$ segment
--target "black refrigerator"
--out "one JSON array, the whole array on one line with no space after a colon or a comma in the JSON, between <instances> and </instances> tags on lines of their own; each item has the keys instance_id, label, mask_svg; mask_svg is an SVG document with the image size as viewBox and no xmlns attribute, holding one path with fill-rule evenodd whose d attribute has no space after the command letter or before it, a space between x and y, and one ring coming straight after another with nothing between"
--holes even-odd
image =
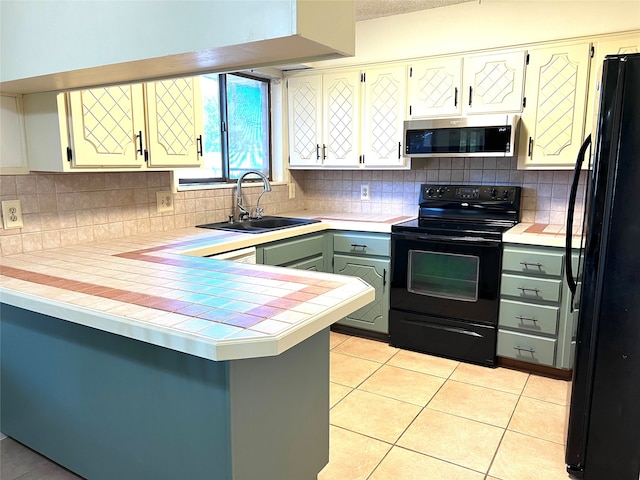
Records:
<instances>
[{"instance_id":1,"label":"black refrigerator","mask_svg":"<svg viewBox=\"0 0 640 480\"><path fill-rule=\"evenodd\" d=\"M566 275L569 287L575 290L576 282L580 291L579 299L574 305L579 309L566 452L567 471L574 477L589 480L640 480L640 54L607 56L602 67L602 81L596 131L593 141L593 167L587 171L582 259L577 274L571 270L570 238L580 164L583 157L591 157L587 139L578 159L569 201Z\"/></svg>"}]
</instances>

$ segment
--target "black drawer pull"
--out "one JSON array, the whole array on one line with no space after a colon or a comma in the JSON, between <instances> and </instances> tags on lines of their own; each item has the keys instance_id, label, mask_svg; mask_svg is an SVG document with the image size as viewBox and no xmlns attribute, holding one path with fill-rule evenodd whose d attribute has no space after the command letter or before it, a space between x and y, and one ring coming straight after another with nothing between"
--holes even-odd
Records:
<instances>
[{"instance_id":1,"label":"black drawer pull","mask_svg":"<svg viewBox=\"0 0 640 480\"><path fill-rule=\"evenodd\" d=\"M356 250L360 248L364 251L367 247L367 245L359 244L351 244L352 250Z\"/></svg>"},{"instance_id":2,"label":"black drawer pull","mask_svg":"<svg viewBox=\"0 0 640 480\"><path fill-rule=\"evenodd\" d=\"M524 261L519 263L525 267L525 268L529 268L530 266L535 267L539 269L542 268L543 265L540 263L532 263Z\"/></svg>"},{"instance_id":3,"label":"black drawer pull","mask_svg":"<svg viewBox=\"0 0 640 480\"><path fill-rule=\"evenodd\" d=\"M541 291L537 288L518 287L517 287L520 291L521 289L522 294L526 295L528 291L529 292L534 292L535 295L538 295L540 292Z\"/></svg>"},{"instance_id":4,"label":"black drawer pull","mask_svg":"<svg viewBox=\"0 0 640 480\"><path fill-rule=\"evenodd\" d=\"M527 352L532 354L536 354L535 349L531 348L525 348L518 346L514 346L513 348L519 352L517 353L524 352L522 351Z\"/></svg>"},{"instance_id":5,"label":"black drawer pull","mask_svg":"<svg viewBox=\"0 0 640 480\"><path fill-rule=\"evenodd\" d=\"M534 322L534 323L538 321L536 318L526 317L524 317L520 315L519 315L515 317L515 318L521 321L526 320Z\"/></svg>"}]
</instances>

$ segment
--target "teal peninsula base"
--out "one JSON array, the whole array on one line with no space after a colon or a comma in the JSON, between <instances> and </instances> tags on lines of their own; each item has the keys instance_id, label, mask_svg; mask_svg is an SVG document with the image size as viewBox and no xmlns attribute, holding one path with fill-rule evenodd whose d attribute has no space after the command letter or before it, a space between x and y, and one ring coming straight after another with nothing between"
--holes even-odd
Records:
<instances>
[{"instance_id":1,"label":"teal peninsula base","mask_svg":"<svg viewBox=\"0 0 640 480\"><path fill-rule=\"evenodd\" d=\"M90 480L176 480L312 480L329 461L329 329L325 329L277 356L217 362L87 327L2 303L0 321L1 374L0 381L0 431Z\"/></svg>"}]
</instances>

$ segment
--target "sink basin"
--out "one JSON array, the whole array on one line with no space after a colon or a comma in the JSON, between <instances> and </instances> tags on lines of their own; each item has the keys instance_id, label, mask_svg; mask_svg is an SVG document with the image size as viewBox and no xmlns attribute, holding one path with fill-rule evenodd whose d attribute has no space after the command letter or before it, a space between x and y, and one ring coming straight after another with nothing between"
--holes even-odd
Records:
<instances>
[{"instance_id":1,"label":"sink basin","mask_svg":"<svg viewBox=\"0 0 640 480\"><path fill-rule=\"evenodd\" d=\"M225 222L221 222L199 225L196 227L203 228L214 229L247 233L263 233L269 231L310 224L319 222L319 220L311 219L270 216L266 216L259 219L251 219L233 223Z\"/></svg>"}]
</instances>

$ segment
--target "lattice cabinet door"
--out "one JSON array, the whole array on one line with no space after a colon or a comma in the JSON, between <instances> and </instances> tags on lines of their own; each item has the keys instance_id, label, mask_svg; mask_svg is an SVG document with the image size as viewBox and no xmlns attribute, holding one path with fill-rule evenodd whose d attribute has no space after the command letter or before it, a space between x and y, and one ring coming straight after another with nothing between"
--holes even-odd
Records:
<instances>
[{"instance_id":1,"label":"lattice cabinet door","mask_svg":"<svg viewBox=\"0 0 640 480\"><path fill-rule=\"evenodd\" d=\"M377 166L400 167L404 166L405 160L403 153L403 124L405 116L406 94L406 68L402 65L383 68L369 69L364 74L364 86L363 111L361 133L361 150L363 155L362 160L365 167Z\"/></svg>"},{"instance_id":2,"label":"lattice cabinet door","mask_svg":"<svg viewBox=\"0 0 640 480\"><path fill-rule=\"evenodd\" d=\"M146 83L149 152L148 167L200 167L203 159L203 109L199 77L186 77Z\"/></svg>"},{"instance_id":3,"label":"lattice cabinet door","mask_svg":"<svg viewBox=\"0 0 640 480\"><path fill-rule=\"evenodd\" d=\"M338 322L345 325L388 334L389 289L387 282L390 266L390 260L386 259L365 258L353 256L334 254L334 273L351 276L360 277L375 289L375 297L374 301L350 314Z\"/></svg>"},{"instance_id":4,"label":"lattice cabinet door","mask_svg":"<svg viewBox=\"0 0 640 480\"><path fill-rule=\"evenodd\" d=\"M71 161L74 167L144 167L145 135L144 100L142 83L75 91L69 93L70 115L70 127L72 139Z\"/></svg>"},{"instance_id":5,"label":"lattice cabinet door","mask_svg":"<svg viewBox=\"0 0 640 480\"><path fill-rule=\"evenodd\" d=\"M461 115L462 97L462 57L451 57L449 58L435 59L413 63L408 68L409 72L408 87L409 93L408 97L409 111L409 116L413 118L452 115Z\"/></svg>"},{"instance_id":6,"label":"lattice cabinet door","mask_svg":"<svg viewBox=\"0 0 640 480\"><path fill-rule=\"evenodd\" d=\"M323 155L322 128L322 74L308 76L292 77L288 79L288 102L289 126L290 166L294 167L299 166L321 166Z\"/></svg>"},{"instance_id":7,"label":"lattice cabinet door","mask_svg":"<svg viewBox=\"0 0 640 480\"><path fill-rule=\"evenodd\" d=\"M358 166L360 158L359 148L360 128L360 103L361 77L359 71L347 71L323 75L323 146L324 153L323 164L333 166Z\"/></svg>"},{"instance_id":8,"label":"lattice cabinet door","mask_svg":"<svg viewBox=\"0 0 640 480\"><path fill-rule=\"evenodd\" d=\"M596 124L598 113L602 72L602 66L606 55L640 53L640 31L633 34L610 36L604 37L600 39L594 39L595 52L591 65L589 97L587 112L587 120L585 136L596 131Z\"/></svg>"},{"instance_id":9,"label":"lattice cabinet door","mask_svg":"<svg viewBox=\"0 0 640 480\"><path fill-rule=\"evenodd\" d=\"M526 106L523 110L520 129L518 168L573 168L576 158L584 136L591 49L589 41L583 43L569 43L551 47L533 49L528 52L530 56L525 87Z\"/></svg>"},{"instance_id":10,"label":"lattice cabinet door","mask_svg":"<svg viewBox=\"0 0 640 480\"><path fill-rule=\"evenodd\" d=\"M522 51L501 53L493 55L471 56L465 58L463 71L464 87L464 111L469 114L478 113L514 113L522 111L526 52Z\"/></svg>"}]
</instances>

